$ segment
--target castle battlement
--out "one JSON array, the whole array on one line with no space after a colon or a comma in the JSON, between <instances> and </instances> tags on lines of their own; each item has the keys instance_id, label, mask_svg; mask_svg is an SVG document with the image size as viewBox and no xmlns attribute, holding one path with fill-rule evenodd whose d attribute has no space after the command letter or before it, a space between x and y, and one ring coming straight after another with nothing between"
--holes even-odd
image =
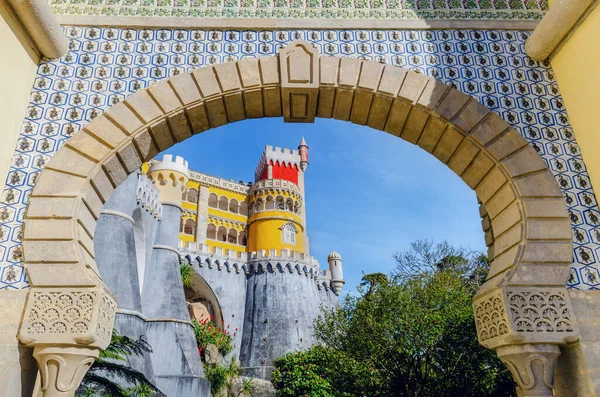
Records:
<instances>
[{"instance_id":1,"label":"castle battlement","mask_svg":"<svg viewBox=\"0 0 600 397\"><path fill-rule=\"evenodd\" d=\"M160 200L160 192L148 177L144 174L140 172L138 175L138 181L136 191L136 198L138 205L145 209L158 219L162 219L162 204Z\"/></svg>"},{"instance_id":2,"label":"castle battlement","mask_svg":"<svg viewBox=\"0 0 600 397\"><path fill-rule=\"evenodd\" d=\"M178 172L185 175L189 177L189 173L188 162L183 158L179 156L174 156L166 153L163 157L162 161L155 161L151 162L148 171L148 173L163 171L173 171Z\"/></svg>"},{"instance_id":3,"label":"castle battlement","mask_svg":"<svg viewBox=\"0 0 600 397\"><path fill-rule=\"evenodd\" d=\"M189 171L189 178L193 181L205 185L219 188L242 194L247 195L250 187L244 184L205 174L195 171Z\"/></svg>"}]
</instances>

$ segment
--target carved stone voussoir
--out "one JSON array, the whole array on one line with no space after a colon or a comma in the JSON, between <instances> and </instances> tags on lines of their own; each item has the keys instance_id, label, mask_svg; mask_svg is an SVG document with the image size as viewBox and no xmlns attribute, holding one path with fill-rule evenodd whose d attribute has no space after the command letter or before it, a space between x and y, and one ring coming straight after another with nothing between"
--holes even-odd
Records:
<instances>
[{"instance_id":1,"label":"carved stone voussoir","mask_svg":"<svg viewBox=\"0 0 600 397\"><path fill-rule=\"evenodd\" d=\"M569 299L568 293L565 288L515 287L504 287L475 300L473 305L478 335L480 343L486 347L494 349L506 345L528 343L554 343L559 344L572 342L578 339L579 331Z\"/></svg>"},{"instance_id":2,"label":"carved stone voussoir","mask_svg":"<svg viewBox=\"0 0 600 397\"><path fill-rule=\"evenodd\" d=\"M319 84L319 61L320 55L317 49L313 47L310 43L303 41L294 41L281 50L279 54L279 59L281 79L281 90L284 122L314 122L317 108L317 103Z\"/></svg>"},{"instance_id":3,"label":"carved stone voussoir","mask_svg":"<svg viewBox=\"0 0 600 397\"><path fill-rule=\"evenodd\" d=\"M38 288L30 289L23 320L20 330L19 339L25 344L30 346L45 345L68 345L102 349L106 348L110 342L117 305L113 297L102 287L90 288Z\"/></svg>"}]
</instances>

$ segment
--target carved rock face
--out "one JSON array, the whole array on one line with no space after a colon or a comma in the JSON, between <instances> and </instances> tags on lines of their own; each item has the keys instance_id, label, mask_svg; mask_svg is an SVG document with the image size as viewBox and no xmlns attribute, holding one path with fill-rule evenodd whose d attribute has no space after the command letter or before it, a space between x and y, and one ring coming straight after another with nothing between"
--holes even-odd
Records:
<instances>
[{"instance_id":1,"label":"carved rock face","mask_svg":"<svg viewBox=\"0 0 600 397\"><path fill-rule=\"evenodd\" d=\"M211 344L206 347L205 352L205 359L206 363L210 365L215 364L219 364L220 359L219 358L219 353L217 347L213 344Z\"/></svg>"}]
</instances>

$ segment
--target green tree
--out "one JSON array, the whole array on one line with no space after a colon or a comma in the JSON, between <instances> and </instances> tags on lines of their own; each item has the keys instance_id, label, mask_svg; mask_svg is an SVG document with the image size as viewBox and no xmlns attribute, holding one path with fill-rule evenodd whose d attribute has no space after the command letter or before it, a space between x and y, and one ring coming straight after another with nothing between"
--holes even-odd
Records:
<instances>
[{"instance_id":1,"label":"green tree","mask_svg":"<svg viewBox=\"0 0 600 397\"><path fill-rule=\"evenodd\" d=\"M163 396L164 394L147 379L144 374L129 367L118 363L118 361L126 361L130 355L141 356L152 351L150 345L142 338L135 340L126 336L120 335L113 329L110 345L100 353L99 357L90 368L83 379L77 393L78 396L92 397L97 395L108 397L149 397L153 395ZM119 382L133 385L125 389Z\"/></svg>"},{"instance_id":2,"label":"green tree","mask_svg":"<svg viewBox=\"0 0 600 397\"><path fill-rule=\"evenodd\" d=\"M326 397L376 396L381 388L381 373L366 362L359 362L342 351L323 346L317 345L308 350L288 354L274 361L275 369L272 374L272 382L277 391L277 397L295 397L299 396Z\"/></svg>"},{"instance_id":3,"label":"green tree","mask_svg":"<svg viewBox=\"0 0 600 397\"><path fill-rule=\"evenodd\" d=\"M397 266L389 277L382 278L381 274L365 275L358 289L358 296L347 296L340 308L323 314L315 323L315 334L318 340L330 348L338 350L362 363L367 363L379 371L382 381L378 396L449 396L514 396L515 386L509 372L493 352L478 345L471 304L473 295L484 280L487 273L487 258L481 254L454 247L445 242L437 244L427 241L414 242L409 251L396 253L395 258Z\"/></svg>"}]
</instances>

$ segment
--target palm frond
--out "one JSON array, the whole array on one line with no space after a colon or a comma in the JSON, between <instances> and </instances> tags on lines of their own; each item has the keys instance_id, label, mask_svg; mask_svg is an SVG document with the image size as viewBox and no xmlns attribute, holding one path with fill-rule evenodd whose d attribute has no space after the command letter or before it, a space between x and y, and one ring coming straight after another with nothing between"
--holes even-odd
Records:
<instances>
[{"instance_id":1,"label":"palm frond","mask_svg":"<svg viewBox=\"0 0 600 397\"><path fill-rule=\"evenodd\" d=\"M160 390L153 385L141 372L135 370L130 367L116 363L97 360L88 371L88 374L91 374L95 376L99 376L103 373L110 377L122 379L129 383L138 385L141 384L146 384L150 386L153 391L160 392Z\"/></svg>"},{"instance_id":2,"label":"palm frond","mask_svg":"<svg viewBox=\"0 0 600 397\"><path fill-rule=\"evenodd\" d=\"M108 395L112 397L128 397L127 392L121 386L105 377L94 373L90 370L86 375L83 380L81 384L80 389L84 390L84 392L87 387L95 391L101 391Z\"/></svg>"},{"instance_id":3,"label":"palm frond","mask_svg":"<svg viewBox=\"0 0 600 397\"><path fill-rule=\"evenodd\" d=\"M100 353L99 360L106 359L113 359L125 361L127 356L133 355L140 356L146 353L152 352L152 349L146 340L141 337L136 340L126 336L120 335L117 331L113 329L113 334L111 338L111 342L107 348L102 352Z\"/></svg>"}]
</instances>

